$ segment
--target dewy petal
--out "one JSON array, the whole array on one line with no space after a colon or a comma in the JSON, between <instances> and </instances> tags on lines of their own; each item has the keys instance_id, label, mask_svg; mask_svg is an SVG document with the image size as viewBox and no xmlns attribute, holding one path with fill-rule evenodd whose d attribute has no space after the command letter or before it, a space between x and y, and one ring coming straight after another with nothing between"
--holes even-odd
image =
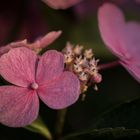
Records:
<instances>
[{"instance_id":1,"label":"dewy petal","mask_svg":"<svg viewBox=\"0 0 140 140\"><path fill-rule=\"evenodd\" d=\"M51 82L41 87L40 88L38 91L39 96L43 102L51 108L56 109L61 109L69 106L76 102L80 94L80 84L78 79L73 73L69 72L64 72L58 79Z\"/></svg>"},{"instance_id":2,"label":"dewy petal","mask_svg":"<svg viewBox=\"0 0 140 140\"><path fill-rule=\"evenodd\" d=\"M36 76L36 80L39 85L41 85L45 83L49 82L54 79L61 75L64 69L64 58L62 54L63 53L58 52L54 50L50 50L48 51L41 56L38 64L37 72Z\"/></svg>"},{"instance_id":3,"label":"dewy petal","mask_svg":"<svg viewBox=\"0 0 140 140\"><path fill-rule=\"evenodd\" d=\"M49 6L54 9L66 9L80 2L81 1L83 0L41 0L44 2Z\"/></svg>"},{"instance_id":4,"label":"dewy petal","mask_svg":"<svg viewBox=\"0 0 140 140\"><path fill-rule=\"evenodd\" d=\"M30 44L28 44L28 47L33 49L44 48L51 44L52 43L61 35L62 31L53 31L51 32L50 32L46 35L43 37L39 39L34 43Z\"/></svg>"},{"instance_id":5,"label":"dewy petal","mask_svg":"<svg viewBox=\"0 0 140 140\"><path fill-rule=\"evenodd\" d=\"M22 47L20 48L15 48L11 50L7 53L1 56L0 61L0 73L3 77L6 80L16 85L20 86L25 87L29 86L30 83L34 82L35 78L35 69L36 65L37 57L35 53L29 49Z\"/></svg>"},{"instance_id":6,"label":"dewy petal","mask_svg":"<svg viewBox=\"0 0 140 140\"><path fill-rule=\"evenodd\" d=\"M123 14L120 9L116 7L116 6L112 4L107 3L105 4L99 8L98 15L99 28L101 35L102 38L104 42L110 50L118 56L122 56L122 54L124 50L123 46L121 46L121 40L122 42L121 36L122 32L124 32L125 21L123 15Z\"/></svg>"},{"instance_id":7,"label":"dewy petal","mask_svg":"<svg viewBox=\"0 0 140 140\"><path fill-rule=\"evenodd\" d=\"M24 88L13 86L1 86L0 89L0 123L1 123L10 127L21 127L25 126L29 124L37 118L39 109L39 102L38 97L34 90L30 90L26 88Z\"/></svg>"}]
</instances>

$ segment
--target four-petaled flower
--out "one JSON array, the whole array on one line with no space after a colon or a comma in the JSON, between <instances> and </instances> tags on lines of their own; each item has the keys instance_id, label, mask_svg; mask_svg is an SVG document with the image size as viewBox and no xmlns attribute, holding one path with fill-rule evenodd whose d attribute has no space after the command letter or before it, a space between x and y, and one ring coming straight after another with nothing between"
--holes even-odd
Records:
<instances>
[{"instance_id":1,"label":"four-petaled flower","mask_svg":"<svg viewBox=\"0 0 140 140\"><path fill-rule=\"evenodd\" d=\"M78 78L72 72L64 71L64 59L63 54L54 50L50 50L45 53L41 56L37 56L35 52L30 49L23 47L19 47L21 48L16 48L12 49L7 53L3 54L0 59L0 73L4 79L15 85L0 86L0 123L4 124L11 127L19 127L27 125L37 118L39 109L39 98L48 106L53 109L61 109L67 107L75 102L78 98L80 94L80 86Z\"/></svg>"},{"instance_id":2,"label":"four-petaled flower","mask_svg":"<svg viewBox=\"0 0 140 140\"><path fill-rule=\"evenodd\" d=\"M136 22L127 22L126 24L123 14L119 8L112 4L106 3L99 9L98 15L99 27L101 35L102 38L107 47L111 50L113 54L117 56L119 59L119 61L128 71L139 83L140 81L140 24Z\"/></svg>"}]
</instances>

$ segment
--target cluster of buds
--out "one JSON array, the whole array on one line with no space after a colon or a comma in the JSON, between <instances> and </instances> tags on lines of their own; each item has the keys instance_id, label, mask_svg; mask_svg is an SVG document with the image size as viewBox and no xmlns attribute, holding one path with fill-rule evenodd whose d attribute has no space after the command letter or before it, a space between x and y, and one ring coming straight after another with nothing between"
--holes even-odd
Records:
<instances>
[{"instance_id":1,"label":"cluster of buds","mask_svg":"<svg viewBox=\"0 0 140 140\"><path fill-rule=\"evenodd\" d=\"M81 93L85 92L90 85L93 85L95 90L97 90L97 84L101 82L102 78L103 77L99 74L97 65L98 65L99 60L96 60L93 53L92 49L83 49L83 46L79 45L73 46L72 44L68 43L67 44L65 48L64 48L62 52L63 52L65 60L66 69L75 73L79 79L81 84Z\"/></svg>"}]
</instances>

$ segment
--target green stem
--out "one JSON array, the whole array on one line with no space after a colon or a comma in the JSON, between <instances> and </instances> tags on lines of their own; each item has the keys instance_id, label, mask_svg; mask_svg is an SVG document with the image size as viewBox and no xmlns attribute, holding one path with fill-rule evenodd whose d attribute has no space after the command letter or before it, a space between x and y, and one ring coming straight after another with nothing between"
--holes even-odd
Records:
<instances>
[{"instance_id":1,"label":"green stem","mask_svg":"<svg viewBox=\"0 0 140 140\"><path fill-rule=\"evenodd\" d=\"M40 134L41 134L48 140L53 140L52 136L49 130L48 129L44 130L45 129L40 129Z\"/></svg>"},{"instance_id":2,"label":"green stem","mask_svg":"<svg viewBox=\"0 0 140 140\"><path fill-rule=\"evenodd\" d=\"M63 130L65 121L65 117L67 112L67 108L64 109L60 110L59 110L57 114L57 120L55 128L55 136L56 140L60 140L60 139L62 135Z\"/></svg>"},{"instance_id":3,"label":"green stem","mask_svg":"<svg viewBox=\"0 0 140 140\"><path fill-rule=\"evenodd\" d=\"M48 128L44 123L40 117L39 116L37 120L36 120L31 124L25 127L24 128L33 132L41 134L43 136L48 140L52 140L53 139L51 133Z\"/></svg>"}]
</instances>

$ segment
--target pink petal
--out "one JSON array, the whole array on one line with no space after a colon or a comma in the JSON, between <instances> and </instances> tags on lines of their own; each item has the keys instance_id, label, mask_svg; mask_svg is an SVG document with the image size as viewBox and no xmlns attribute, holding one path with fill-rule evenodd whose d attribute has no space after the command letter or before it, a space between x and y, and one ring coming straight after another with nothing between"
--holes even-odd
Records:
<instances>
[{"instance_id":1,"label":"pink petal","mask_svg":"<svg viewBox=\"0 0 140 140\"><path fill-rule=\"evenodd\" d=\"M121 63L132 76L140 83L140 63L139 65L134 63L127 64L123 62L121 62Z\"/></svg>"},{"instance_id":2,"label":"pink petal","mask_svg":"<svg viewBox=\"0 0 140 140\"><path fill-rule=\"evenodd\" d=\"M14 86L1 86L0 89L0 123L1 123L10 127L21 127L25 126L29 124L37 118L39 107L39 102L38 97L34 90L30 90L26 88L22 88Z\"/></svg>"},{"instance_id":3,"label":"pink petal","mask_svg":"<svg viewBox=\"0 0 140 140\"><path fill-rule=\"evenodd\" d=\"M122 45L126 48L127 52L127 55L129 55L128 58L131 57L129 58L134 60L132 61L136 61L134 62L140 64L140 60L139 62L140 58L140 23L136 22L128 22L125 27L125 31L123 35L123 41L122 39L123 44ZM125 53L124 56L126 56L126 59L127 57Z\"/></svg>"},{"instance_id":4,"label":"pink petal","mask_svg":"<svg viewBox=\"0 0 140 140\"><path fill-rule=\"evenodd\" d=\"M11 50L7 53L1 56L0 61L0 73L3 77L6 80L16 85L20 86L25 87L29 86L30 83L34 82L35 74L35 69L36 65L37 57L35 53L29 49L22 47L20 48L15 48Z\"/></svg>"},{"instance_id":5,"label":"pink petal","mask_svg":"<svg viewBox=\"0 0 140 140\"><path fill-rule=\"evenodd\" d=\"M139 82L140 82L140 23L134 22L128 22L125 27L125 33L123 35L123 45L127 50L128 53L124 54L124 58L123 58L121 63L135 79Z\"/></svg>"},{"instance_id":6,"label":"pink petal","mask_svg":"<svg viewBox=\"0 0 140 140\"><path fill-rule=\"evenodd\" d=\"M140 82L140 54L140 24L136 22L131 22L125 23L124 20L122 12L116 7L114 5L110 4L105 4L100 8L99 13L99 26L101 33L101 35L104 41L107 46L113 53L119 57L121 61L120 62L137 81Z\"/></svg>"},{"instance_id":7,"label":"pink petal","mask_svg":"<svg viewBox=\"0 0 140 140\"><path fill-rule=\"evenodd\" d=\"M49 33L42 38L37 40L35 43L29 44L28 43L28 47L33 48L31 49L35 48L34 49L40 48L44 48L52 43L61 35L62 31L53 31Z\"/></svg>"},{"instance_id":8,"label":"pink petal","mask_svg":"<svg viewBox=\"0 0 140 140\"><path fill-rule=\"evenodd\" d=\"M45 53L43 55L40 59L38 65L36 77L36 80L39 85L46 84L46 83L51 81L52 80L53 80L62 74L62 73L64 69L64 58L62 54L61 53L54 50L50 50Z\"/></svg>"},{"instance_id":9,"label":"pink petal","mask_svg":"<svg viewBox=\"0 0 140 140\"><path fill-rule=\"evenodd\" d=\"M80 2L81 1L83 0L41 0L43 1L52 8L57 9L66 9Z\"/></svg>"},{"instance_id":10,"label":"pink petal","mask_svg":"<svg viewBox=\"0 0 140 140\"><path fill-rule=\"evenodd\" d=\"M123 14L120 9L116 7L116 6L112 4L107 3L105 4L99 8L98 15L99 27L101 35L102 38L104 42L111 51L118 56L121 56L122 58L122 53L124 53L124 49L122 45L121 44L122 38L121 40L122 35L121 35L124 31L124 27L125 23L124 19Z\"/></svg>"},{"instance_id":11,"label":"pink petal","mask_svg":"<svg viewBox=\"0 0 140 140\"><path fill-rule=\"evenodd\" d=\"M21 40L23 41L13 42L5 46L0 47L0 56L4 54L5 53L6 53L13 48L23 47L26 46L27 40Z\"/></svg>"},{"instance_id":12,"label":"pink petal","mask_svg":"<svg viewBox=\"0 0 140 140\"><path fill-rule=\"evenodd\" d=\"M61 109L69 106L76 102L80 94L80 84L78 79L73 73L69 72L64 72L58 79L51 82L41 87L40 88L38 92L39 96L43 102L51 108L56 109Z\"/></svg>"},{"instance_id":13,"label":"pink petal","mask_svg":"<svg viewBox=\"0 0 140 140\"><path fill-rule=\"evenodd\" d=\"M51 44L52 43L61 35L62 31L53 31L47 34L43 37L39 39L33 43L28 43L26 39L21 41L13 42L5 46L0 47L0 56L4 54L5 53L6 53L13 48L24 47L30 48L33 49L37 49L44 48Z\"/></svg>"}]
</instances>

